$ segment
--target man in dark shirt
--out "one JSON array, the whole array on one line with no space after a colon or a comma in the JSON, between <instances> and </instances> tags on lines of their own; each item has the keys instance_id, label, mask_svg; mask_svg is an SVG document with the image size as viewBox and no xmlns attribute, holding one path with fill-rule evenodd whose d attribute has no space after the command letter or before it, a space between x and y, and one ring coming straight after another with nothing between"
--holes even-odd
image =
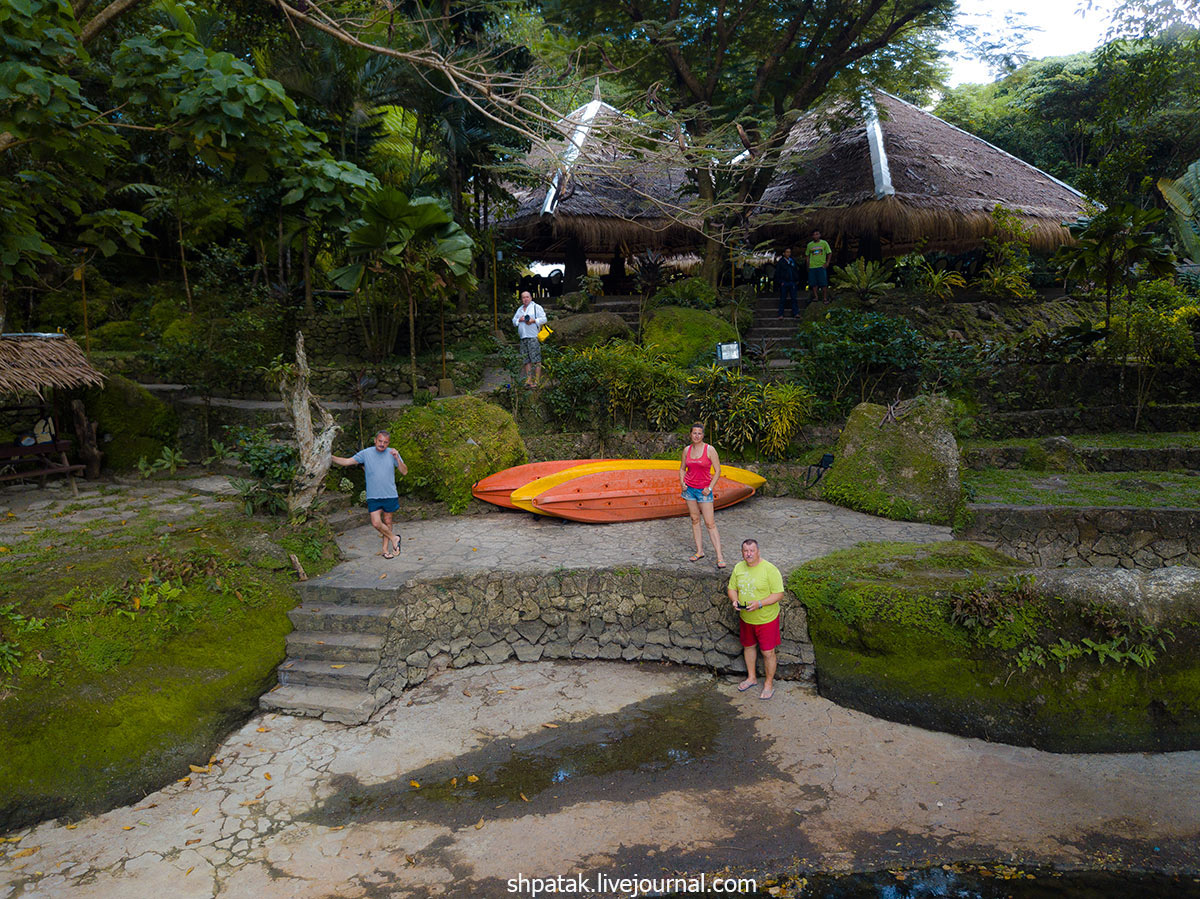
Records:
<instances>
[{"instance_id":1,"label":"man in dark shirt","mask_svg":"<svg viewBox=\"0 0 1200 899\"><path fill-rule=\"evenodd\" d=\"M790 302L791 316L798 317L798 298L797 294L798 276L798 265L792 257L792 251L790 247L784 249L782 256L776 261L775 279L779 293L778 315L782 317L785 313L785 308Z\"/></svg>"}]
</instances>

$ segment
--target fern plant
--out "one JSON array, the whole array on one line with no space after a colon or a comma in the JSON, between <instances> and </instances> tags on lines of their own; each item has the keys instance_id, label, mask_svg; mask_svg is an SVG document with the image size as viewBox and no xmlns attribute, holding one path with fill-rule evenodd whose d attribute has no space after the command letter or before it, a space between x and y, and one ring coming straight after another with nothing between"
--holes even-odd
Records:
<instances>
[{"instance_id":1,"label":"fern plant","mask_svg":"<svg viewBox=\"0 0 1200 899\"><path fill-rule=\"evenodd\" d=\"M966 287L966 281L962 274L951 269L937 269L925 262L925 266L918 276L918 282L920 289L930 296L943 301L950 299L955 289L961 289Z\"/></svg>"},{"instance_id":2,"label":"fern plant","mask_svg":"<svg viewBox=\"0 0 1200 899\"><path fill-rule=\"evenodd\" d=\"M851 290L864 303L871 304L882 294L895 288L895 283L889 281L890 271L887 264L859 258L847 266L835 267L831 281L834 287Z\"/></svg>"}]
</instances>

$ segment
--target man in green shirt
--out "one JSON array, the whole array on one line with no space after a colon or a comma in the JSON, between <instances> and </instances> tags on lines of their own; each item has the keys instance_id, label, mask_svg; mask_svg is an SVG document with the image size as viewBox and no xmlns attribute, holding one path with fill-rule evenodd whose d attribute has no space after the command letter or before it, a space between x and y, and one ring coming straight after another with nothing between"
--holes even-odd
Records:
<instances>
[{"instance_id":1,"label":"man in green shirt","mask_svg":"<svg viewBox=\"0 0 1200 899\"><path fill-rule=\"evenodd\" d=\"M777 666L777 648L781 642L779 615L779 604L783 594L782 577L777 567L761 558L757 541L751 538L742 542L743 560L734 567L726 592L740 616L740 635L748 676L737 688L743 692L757 685L756 673L757 649L761 648L764 662L764 684L759 698L766 701L773 696L774 687L773 683Z\"/></svg>"},{"instance_id":2,"label":"man in green shirt","mask_svg":"<svg viewBox=\"0 0 1200 899\"><path fill-rule=\"evenodd\" d=\"M832 247L822 238L819 230L813 230L811 239L806 248L806 259L808 267L808 284L813 292L813 300L823 299L828 302L828 279L827 266ZM821 296L817 296L820 290Z\"/></svg>"}]
</instances>

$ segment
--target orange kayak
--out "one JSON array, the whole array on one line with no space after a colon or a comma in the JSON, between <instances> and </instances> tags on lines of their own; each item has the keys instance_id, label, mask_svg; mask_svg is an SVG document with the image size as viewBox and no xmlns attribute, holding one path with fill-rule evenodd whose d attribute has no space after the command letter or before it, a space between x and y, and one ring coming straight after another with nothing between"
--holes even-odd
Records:
<instances>
[{"instance_id":1,"label":"orange kayak","mask_svg":"<svg viewBox=\"0 0 1200 899\"><path fill-rule=\"evenodd\" d=\"M589 523L609 523L688 515L687 503L681 496L678 464L673 464L669 469L636 467L617 470L587 472L541 491L530 500L536 511L553 516ZM724 468L715 490L714 509L724 508L755 495L755 487L740 479L725 476ZM750 473L737 470L762 484L763 480Z\"/></svg>"},{"instance_id":2,"label":"orange kayak","mask_svg":"<svg viewBox=\"0 0 1200 899\"><path fill-rule=\"evenodd\" d=\"M585 465L601 460L588 460L552 460L521 465L503 470L478 481L472 488L473 497L505 508L518 509L511 499L512 492L535 480L581 465Z\"/></svg>"}]
</instances>

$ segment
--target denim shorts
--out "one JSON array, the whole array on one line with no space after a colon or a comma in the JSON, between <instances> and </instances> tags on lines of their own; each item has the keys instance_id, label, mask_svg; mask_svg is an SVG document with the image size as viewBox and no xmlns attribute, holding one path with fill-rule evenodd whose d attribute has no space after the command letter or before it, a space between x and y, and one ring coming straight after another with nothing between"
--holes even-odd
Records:
<instances>
[{"instance_id":1,"label":"denim shorts","mask_svg":"<svg viewBox=\"0 0 1200 899\"><path fill-rule=\"evenodd\" d=\"M713 493L704 494L704 488L685 487L680 495L686 500L692 500L703 503L713 503Z\"/></svg>"},{"instance_id":2,"label":"denim shorts","mask_svg":"<svg viewBox=\"0 0 1200 899\"><path fill-rule=\"evenodd\" d=\"M388 513L394 513L398 511L399 507L399 500L397 496L390 498L367 498L367 504L368 512L372 513L376 511L380 511Z\"/></svg>"}]
</instances>

